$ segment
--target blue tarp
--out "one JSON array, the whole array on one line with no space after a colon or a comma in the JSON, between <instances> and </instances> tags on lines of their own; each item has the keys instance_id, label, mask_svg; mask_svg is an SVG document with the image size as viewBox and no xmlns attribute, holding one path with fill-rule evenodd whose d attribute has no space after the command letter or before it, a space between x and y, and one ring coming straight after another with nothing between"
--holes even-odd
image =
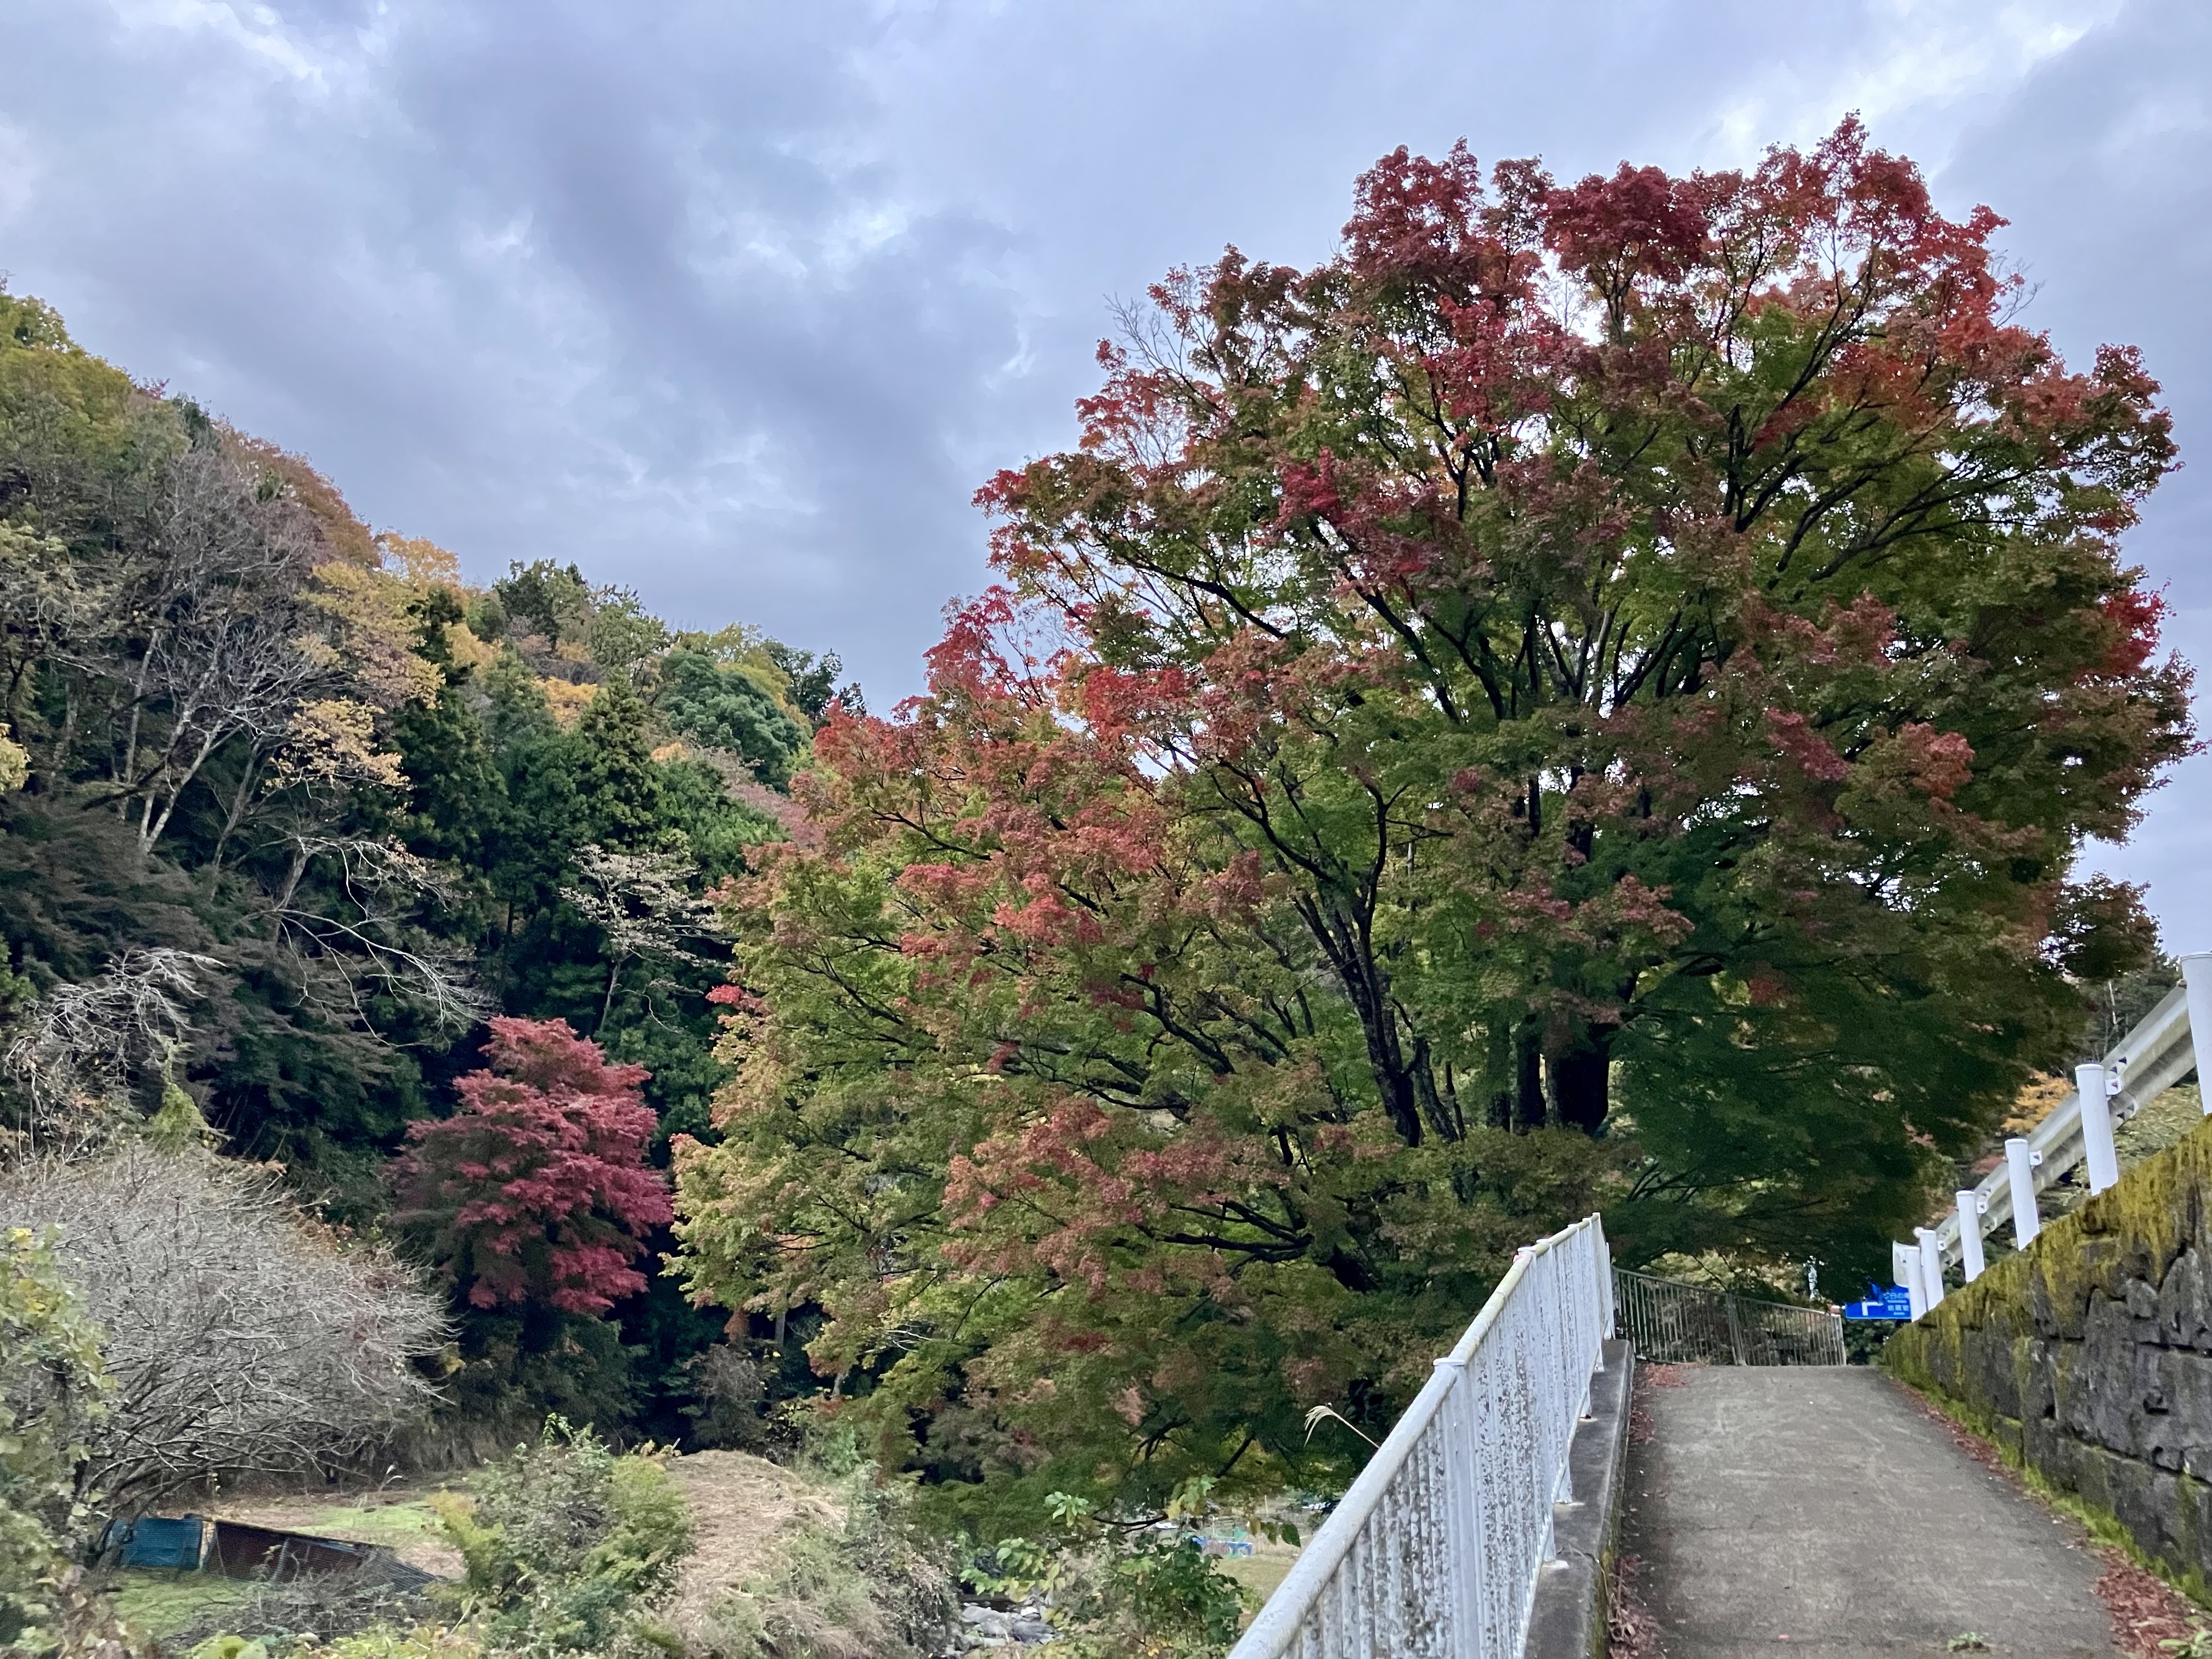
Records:
<instances>
[{"instance_id":1,"label":"blue tarp","mask_svg":"<svg viewBox=\"0 0 2212 1659\"><path fill-rule=\"evenodd\" d=\"M203 1547L204 1523L199 1517L190 1516L179 1518L142 1517L131 1522L118 1522L107 1542L112 1547L118 1540L116 1534L120 1533L120 1564L124 1566L196 1570L200 1566Z\"/></svg>"}]
</instances>

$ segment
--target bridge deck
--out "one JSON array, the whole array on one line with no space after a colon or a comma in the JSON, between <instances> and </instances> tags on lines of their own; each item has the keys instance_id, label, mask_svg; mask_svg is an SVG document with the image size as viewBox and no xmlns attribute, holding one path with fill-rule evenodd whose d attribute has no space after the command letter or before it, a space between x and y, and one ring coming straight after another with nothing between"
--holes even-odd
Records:
<instances>
[{"instance_id":1,"label":"bridge deck","mask_svg":"<svg viewBox=\"0 0 2212 1659\"><path fill-rule=\"evenodd\" d=\"M1641 1558L1640 1595L1658 1623L1662 1659L1735 1659L1735 1656L1942 1654L1950 1638L1977 1632L1992 1652L2048 1658L2113 1655L2110 1620L2092 1589L2101 1569L2081 1534L1977 1464L1884 1377L1865 1368L1697 1368L1680 1370L1682 1385L1649 1390L1654 1436L1632 1450L1622 1547Z\"/></svg>"}]
</instances>

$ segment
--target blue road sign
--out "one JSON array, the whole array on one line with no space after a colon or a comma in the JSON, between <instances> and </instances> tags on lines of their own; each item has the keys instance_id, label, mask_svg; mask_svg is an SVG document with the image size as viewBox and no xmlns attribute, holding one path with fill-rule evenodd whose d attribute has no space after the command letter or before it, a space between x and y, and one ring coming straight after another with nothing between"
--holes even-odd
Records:
<instances>
[{"instance_id":1,"label":"blue road sign","mask_svg":"<svg viewBox=\"0 0 2212 1659\"><path fill-rule=\"evenodd\" d=\"M1902 1287L1871 1287L1869 1298L1845 1304L1843 1315L1845 1319L1863 1320L1909 1321L1911 1316L1909 1292Z\"/></svg>"}]
</instances>

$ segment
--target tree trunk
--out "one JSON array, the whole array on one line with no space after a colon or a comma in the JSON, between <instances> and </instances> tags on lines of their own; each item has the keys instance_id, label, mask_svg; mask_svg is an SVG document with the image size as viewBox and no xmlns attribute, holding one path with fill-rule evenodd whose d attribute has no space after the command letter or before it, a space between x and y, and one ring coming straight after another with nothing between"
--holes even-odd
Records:
<instances>
[{"instance_id":1,"label":"tree trunk","mask_svg":"<svg viewBox=\"0 0 2212 1659\"><path fill-rule=\"evenodd\" d=\"M147 682L150 673L153 653L160 641L159 629L149 637L145 653L142 658L132 689L132 701L124 757L118 780L126 789L134 788L137 752ZM118 800L118 816L125 815L125 797Z\"/></svg>"},{"instance_id":2,"label":"tree trunk","mask_svg":"<svg viewBox=\"0 0 2212 1659\"><path fill-rule=\"evenodd\" d=\"M241 821L258 770L258 755L250 752L210 859L209 886L211 892L218 884L226 846Z\"/></svg>"},{"instance_id":3,"label":"tree trunk","mask_svg":"<svg viewBox=\"0 0 2212 1659\"><path fill-rule=\"evenodd\" d=\"M1602 1127L1609 1111L1609 1050L1613 1030L1580 1026L1570 1041L1551 1057L1549 1067L1557 1123L1593 1136Z\"/></svg>"},{"instance_id":4,"label":"tree trunk","mask_svg":"<svg viewBox=\"0 0 2212 1659\"><path fill-rule=\"evenodd\" d=\"M1533 1025L1522 1030L1516 1038L1516 1073L1510 1126L1517 1133L1546 1126L1547 1114L1542 1089L1541 1053L1539 1031Z\"/></svg>"},{"instance_id":5,"label":"tree trunk","mask_svg":"<svg viewBox=\"0 0 2212 1659\"><path fill-rule=\"evenodd\" d=\"M603 1033L611 1011L611 1006L615 996L623 960L618 957L611 964L601 1013L594 1030L595 1036Z\"/></svg>"},{"instance_id":6,"label":"tree trunk","mask_svg":"<svg viewBox=\"0 0 2212 1659\"><path fill-rule=\"evenodd\" d=\"M309 858L307 849L295 841L289 870L276 902L274 912L280 927L282 914L289 905L303 877Z\"/></svg>"}]
</instances>

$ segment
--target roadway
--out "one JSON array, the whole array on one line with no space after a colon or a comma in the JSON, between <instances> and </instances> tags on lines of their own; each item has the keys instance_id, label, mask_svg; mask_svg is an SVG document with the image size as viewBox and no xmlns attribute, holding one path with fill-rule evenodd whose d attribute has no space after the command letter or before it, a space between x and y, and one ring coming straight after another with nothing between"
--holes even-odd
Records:
<instances>
[{"instance_id":1,"label":"roadway","mask_svg":"<svg viewBox=\"0 0 2212 1659\"><path fill-rule=\"evenodd\" d=\"M1827 1656L1983 1652L2055 1659L2114 1655L2111 1621L2093 1588L2102 1570L2084 1534L1978 1464L1887 1377L1869 1369L1703 1366L1659 1371L1674 1385L1639 1389L1652 1433L1631 1449L1621 1548L1639 1558L1638 1589L1657 1628L1652 1659L1732 1659L1800 1653ZM1983 1647L1954 1644L1972 1634Z\"/></svg>"}]
</instances>

